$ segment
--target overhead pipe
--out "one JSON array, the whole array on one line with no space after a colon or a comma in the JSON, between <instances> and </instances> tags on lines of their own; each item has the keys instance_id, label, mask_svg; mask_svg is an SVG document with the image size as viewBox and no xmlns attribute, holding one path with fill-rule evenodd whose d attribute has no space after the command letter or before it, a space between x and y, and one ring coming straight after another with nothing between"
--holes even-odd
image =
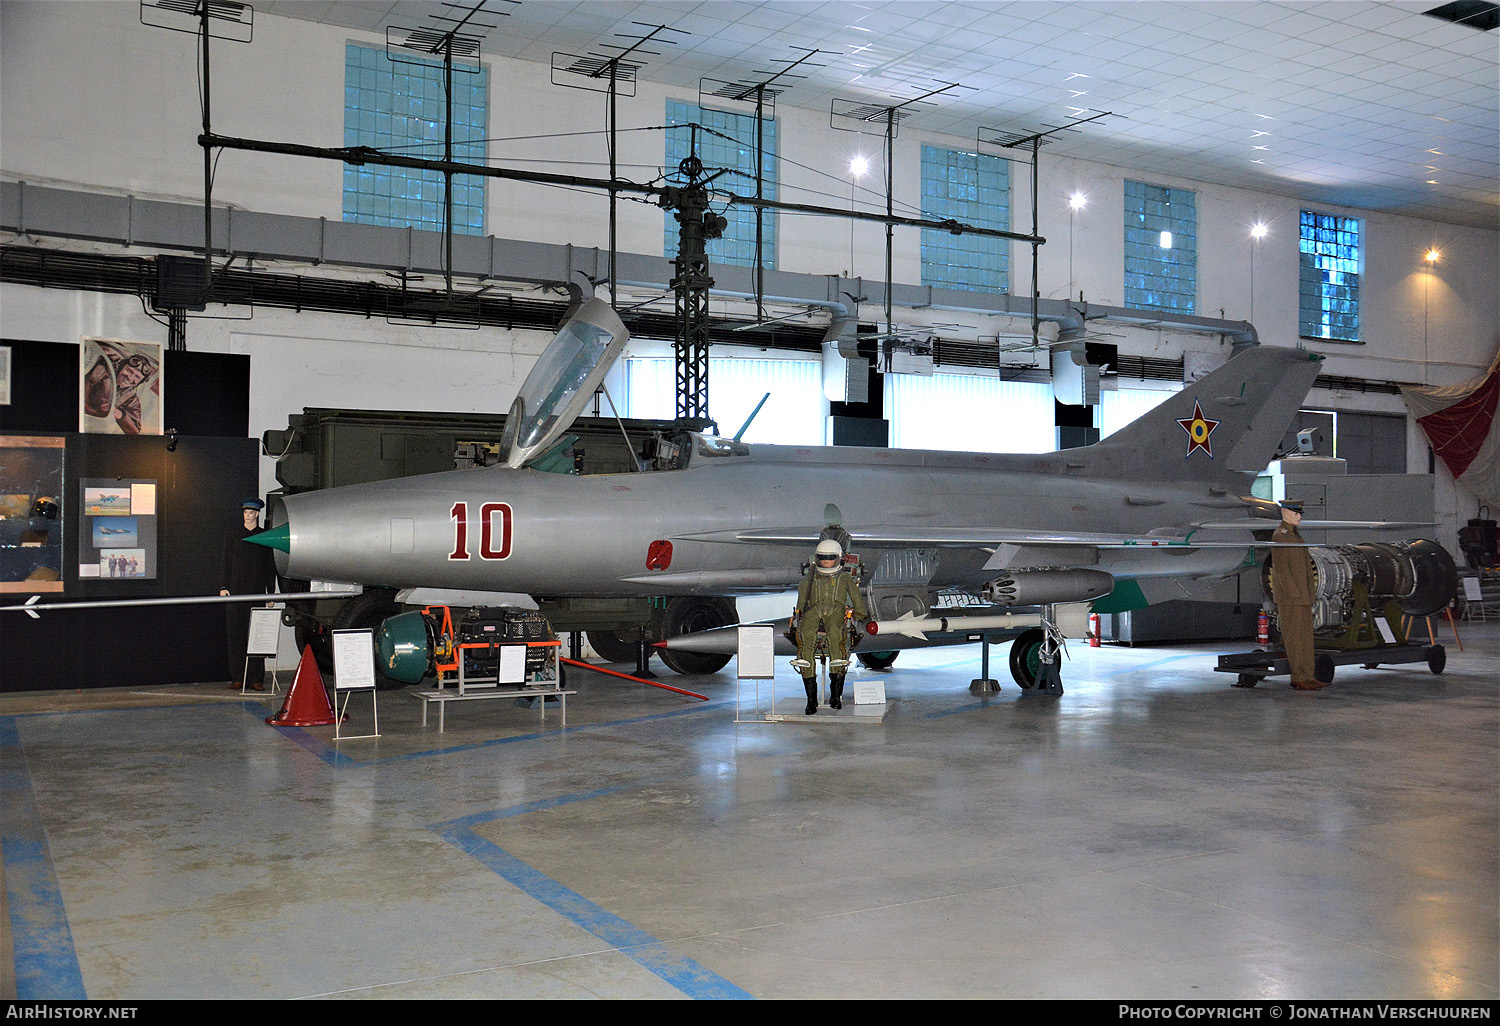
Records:
<instances>
[{"instance_id":1,"label":"overhead pipe","mask_svg":"<svg viewBox=\"0 0 1500 1026\"><path fill-rule=\"evenodd\" d=\"M0 182L0 228L31 234L80 239L124 246L143 246L201 252L203 239L187 228L200 205L34 185L24 182ZM312 263L441 273L441 260L428 266L379 244L399 230L292 215L271 214L220 207L224 252ZM1237 350L1260 343L1253 323L1063 300L1029 298L1002 293L969 292L897 283L891 287L895 305L975 314L1026 317L1057 324L1059 342L1082 340L1092 320L1224 336ZM466 276L546 284L572 281L580 262L576 254L599 250L577 246L502 239L491 237L465 238L466 251L457 255L455 271ZM835 276L768 271L766 299L829 310L835 318L851 315L850 305L834 297L848 296L884 303L884 283ZM652 281L638 273L620 284L668 291L671 268L666 259L642 254L620 254L623 262L660 279ZM749 299L755 292L746 268L724 267L718 272L720 280L742 278L747 289L715 289L716 294ZM412 232L414 239L438 233Z\"/></svg>"}]
</instances>

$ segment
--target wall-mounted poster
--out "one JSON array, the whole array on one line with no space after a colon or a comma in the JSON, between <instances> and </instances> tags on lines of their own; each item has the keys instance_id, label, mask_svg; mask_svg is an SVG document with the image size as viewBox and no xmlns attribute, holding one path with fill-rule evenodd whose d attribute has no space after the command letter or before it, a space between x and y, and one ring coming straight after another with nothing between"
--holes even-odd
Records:
<instances>
[{"instance_id":1,"label":"wall-mounted poster","mask_svg":"<svg viewBox=\"0 0 1500 1026\"><path fill-rule=\"evenodd\" d=\"M151 480L107 479L86 479L81 481L82 507L79 541L79 577L109 580L156 579L156 482Z\"/></svg>"},{"instance_id":2,"label":"wall-mounted poster","mask_svg":"<svg viewBox=\"0 0 1500 1026\"><path fill-rule=\"evenodd\" d=\"M85 337L81 349L80 431L93 433L162 435L162 353L160 344Z\"/></svg>"},{"instance_id":3,"label":"wall-mounted poster","mask_svg":"<svg viewBox=\"0 0 1500 1026\"><path fill-rule=\"evenodd\" d=\"M0 436L0 593L43 593L62 592L63 518L60 511L63 486L64 439L56 437L28 436Z\"/></svg>"}]
</instances>

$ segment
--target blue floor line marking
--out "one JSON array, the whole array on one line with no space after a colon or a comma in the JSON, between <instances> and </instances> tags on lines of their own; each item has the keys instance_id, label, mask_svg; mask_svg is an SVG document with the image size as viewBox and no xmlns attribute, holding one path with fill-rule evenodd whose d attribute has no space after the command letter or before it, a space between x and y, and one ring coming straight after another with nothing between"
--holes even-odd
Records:
<instances>
[{"instance_id":1,"label":"blue floor line marking","mask_svg":"<svg viewBox=\"0 0 1500 1026\"><path fill-rule=\"evenodd\" d=\"M21 744L15 717L0 717L0 856L3 860L6 892L14 957L16 997L22 1000L87 1000L86 994L67 917Z\"/></svg>"},{"instance_id":2,"label":"blue floor line marking","mask_svg":"<svg viewBox=\"0 0 1500 1026\"><path fill-rule=\"evenodd\" d=\"M605 910L464 826L453 826L438 831L440 836L524 892L614 948L689 997L696 999L754 999L752 995L693 960L673 954L665 944L619 917ZM490 819L503 818L508 812L490 815Z\"/></svg>"},{"instance_id":3,"label":"blue floor line marking","mask_svg":"<svg viewBox=\"0 0 1500 1026\"><path fill-rule=\"evenodd\" d=\"M440 834L451 829L460 828L470 828L482 824L538 811L542 811L638 788L639 782L537 800L499 810L491 810L462 817L449 821L430 825L429 828Z\"/></svg>"},{"instance_id":4,"label":"blue floor line marking","mask_svg":"<svg viewBox=\"0 0 1500 1026\"><path fill-rule=\"evenodd\" d=\"M1113 670L1100 672L1095 676L1106 677L1112 677L1151 670L1167 664L1187 659L1198 658L1214 658L1208 653L1185 653L1155 660L1147 663L1122 667Z\"/></svg>"},{"instance_id":5,"label":"blue floor line marking","mask_svg":"<svg viewBox=\"0 0 1500 1026\"><path fill-rule=\"evenodd\" d=\"M1186 653L1155 660L1151 662L1102 671L1096 671L1089 675L1091 679L1100 680L1153 670L1161 666L1186 659L1205 658L1204 653ZM993 702L967 703L959 708L926 714L925 718L930 720L984 710L992 706ZM1032 696L1022 694L1023 698Z\"/></svg>"}]
</instances>

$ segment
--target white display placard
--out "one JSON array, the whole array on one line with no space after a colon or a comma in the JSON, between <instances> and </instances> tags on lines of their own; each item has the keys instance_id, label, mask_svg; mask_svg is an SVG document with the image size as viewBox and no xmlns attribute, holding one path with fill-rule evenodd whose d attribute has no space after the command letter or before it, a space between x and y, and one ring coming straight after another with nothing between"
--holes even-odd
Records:
<instances>
[{"instance_id":1,"label":"white display placard","mask_svg":"<svg viewBox=\"0 0 1500 1026\"><path fill-rule=\"evenodd\" d=\"M1474 602L1483 602L1483 597L1480 582L1478 578L1472 577L1462 577L1464 594L1467 601Z\"/></svg>"},{"instance_id":2,"label":"white display placard","mask_svg":"<svg viewBox=\"0 0 1500 1026\"><path fill-rule=\"evenodd\" d=\"M156 502L157 486L155 481L133 482L130 486L130 496L131 514L136 515L156 515Z\"/></svg>"},{"instance_id":3,"label":"white display placard","mask_svg":"<svg viewBox=\"0 0 1500 1026\"><path fill-rule=\"evenodd\" d=\"M373 630L343 630L331 632L334 662L335 688L339 691L359 689L375 689Z\"/></svg>"},{"instance_id":4,"label":"white display placard","mask_svg":"<svg viewBox=\"0 0 1500 1026\"><path fill-rule=\"evenodd\" d=\"M497 684L517 685L525 683L525 669L527 646L522 644L500 646L497 676Z\"/></svg>"},{"instance_id":5,"label":"white display placard","mask_svg":"<svg viewBox=\"0 0 1500 1026\"><path fill-rule=\"evenodd\" d=\"M1376 617L1374 622L1382 638L1386 644L1393 644L1397 641L1394 632L1388 621L1383 617Z\"/></svg>"},{"instance_id":6,"label":"white display placard","mask_svg":"<svg viewBox=\"0 0 1500 1026\"><path fill-rule=\"evenodd\" d=\"M281 621L281 613L279 609L262 607L250 609L250 625L247 656L273 656L277 655Z\"/></svg>"},{"instance_id":7,"label":"white display placard","mask_svg":"<svg viewBox=\"0 0 1500 1026\"><path fill-rule=\"evenodd\" d=\"M882 704L886 702L884 680L856 681L853 686L853 700L856 705L873 704Z\"/></svg>"},{"instance_id":8,"label":"white display placard","mask_svg":"<svg viewBox=\"0 0 1500 1026\"><path fill-rule=\"evenodd\" d=\"M737 676L741 679L773 679L775 674L774 655L774 626L769 624L740 625L738 629L737 654Z\"/></svg>"}]
</instances>

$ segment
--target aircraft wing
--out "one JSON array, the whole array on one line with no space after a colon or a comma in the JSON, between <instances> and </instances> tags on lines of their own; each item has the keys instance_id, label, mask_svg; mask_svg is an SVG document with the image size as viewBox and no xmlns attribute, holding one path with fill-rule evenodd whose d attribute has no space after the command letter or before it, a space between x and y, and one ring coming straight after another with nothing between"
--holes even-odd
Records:
<instances>
[{"instance_id":1,"label":"aircraft wing","mask_svg":"<svg viewBox=\"0 0 1500 1026\"><path fill-rule=\"evenodd\" d=\"M1299 523L1299 528L1322 530L1356 529L1361 530L1402 530L1434 526L1435 522L1404 521L1400 522L1385 521L1317 520L1304 518ZM1208 530L1274 530L1279 521L1262 518L1227 521L1194 523L1193 528Z\"/></svg>"},{"instance_id":2,"label":"aircraft wing","mask_svg":"<svg viewBox=\"0 0 1500 1026\"><path fill-rule=\"evenodd\" d=\"M870 527L851 529L846 527L854 543L874 548L944 547L991 548L1004 544L1075 546L1096 546L1139 540L1141 535L1097 532L1040 532L1024 530L960 528ZM679 536L685 539L734 543L785 544L815 544L821 537L822 527L798 527L792 528L715 532Z\"/></svg>"},{"instance_id":3,"label":"aircraft wing","mask_svg":"<svg viewBox=\"0 0 1500 1026\"><path fill-rule=\"evenodd\" d=\"M1015 529L929 528L875 526L848 530L854 543L869 548L901 548L934 547L995 549L1003 545L1088 547L1111 550L1183 549L1227 549L1297 547L1295 543L1277 543L1246 538L1242 540L1216 539L1193 540L1198 531L1274 531L1277 521L1248 520L1195 523L1187 533L1155 534L1095 532L1043 532ZM705 533L679 536L686 540L760 544L816 544L823 528L795 527ZM1430 525L1414 522L1364 521L1303 521L1301 526L1310 529L1399 529ZM1302 547L1325 547L1327 542L1306 542Z\"/></svg>"}]
</instances>

